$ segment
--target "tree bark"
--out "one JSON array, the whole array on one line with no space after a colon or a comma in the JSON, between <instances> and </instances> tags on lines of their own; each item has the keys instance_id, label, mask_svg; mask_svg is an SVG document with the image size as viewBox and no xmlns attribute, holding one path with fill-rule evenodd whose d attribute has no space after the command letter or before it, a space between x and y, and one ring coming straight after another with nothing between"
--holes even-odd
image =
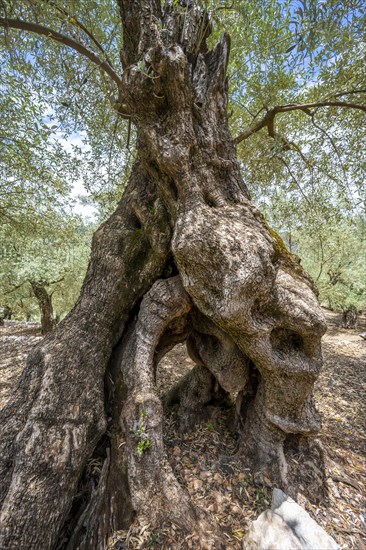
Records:
<instances>
[{"instance_id":1,"label":"tree bark","mask_svg":"<svg viewBox=\"0 0 366 550\"><path fill-rule=\"evenodd\" d=\"M28 358L27 365L14 398L1 413L1 451L0 455L2 546L6 548L52 548L57 542L68 515L82 475L88 460L107 429L113 403L105 403L105 372L114 347L118 342L137 302L163 272L169 257L169 242L171 230L168 224L165 209L156 195L153 183L137 162L120 205L111 217L94 235L91 259L80 297L72 312L42 342ZM108 510L112 510L106 529L111 532L115 520L120 514L113 502L118 500L114 494L108 494Z\"/></svg>"},{"instance_id":2,"label":"tree bark","mask_svg":"<svg viewBox=\"0 0 366 550\"><path fill-rule=\"evenodd\" d=\"M130 521L132 512L157 524L169 520L198 534L206 547L225 547L216 525L192 504L174 476L167 459L162 438L163 407L156 390L155 372L158 361L176 342L185 340L198 367L174 394L181 403L182 428L192 426L193 407L205 407L218 391L238 394L237 408L240 431L239 457L261 473L268 470L286 483L286 466L282 443L290 433L308 434L320 428L311 391L321 365L320 339L326 328L310 279L249 199L229 131L227 117L227 66L231 41L226 33L211 51L205 43L211 29L207 14L193 2L187 3L184 18L169 0L162 11L159 2L144 0L119 1L124 28L123 75L119 101L124 115L128 114L138 129L137 160L117 211L94 235L90 262L79 300L72 311L30 356L15 397L1 413L2 543L3 548L105 548L110 534Z\"/></svg>"}]
</instances>

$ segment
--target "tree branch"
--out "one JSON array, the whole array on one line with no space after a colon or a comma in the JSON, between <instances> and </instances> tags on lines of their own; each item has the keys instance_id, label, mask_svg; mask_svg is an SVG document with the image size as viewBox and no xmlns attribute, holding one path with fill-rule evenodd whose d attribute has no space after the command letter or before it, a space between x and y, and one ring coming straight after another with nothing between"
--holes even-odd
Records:
<instances>
[{"instance_id":1,"label":"tree branch","mask_svg":"<svg viewBox=\"0 0 366 550\"><path fill-rule=\"evenodd\" d=\"M7 28L12 28L31 32L45 36L65 45L73 49L82 55L86 57L95 64L113 80L117 85L120 88L122 84L122 79L114 70L107 61L101 59L90 49L77 41L50 28L34 23L18 19L8 19L0 17L0 26Z\"/></svg>"},{"instance_id":2,"label":"tree branch","mask_svg":"<svg viewBox=\"0 0 366 550\"><path fill-rule=\"evenodd\" d=\"M13 292L17 290L23 286L27 281L23 281L23 282L15 286L9 290L3 293L5 295L11 294Z\"/></svg>"},{"instance_id":3,"label":"tree branch","mask_svg":"<svg viewBox=\"0 0 366 550\"><path fill-rule=\"evenodd\" d=\"M343 92L333 93L335 94L330 94L329 97L334 97L332 98L339 97L340 97L353 94L357 94L366 93L366 89L354 89L356 90L351 90Z\"/></svg>"},{"instance_id":4,"label":"tree branch","mask_svg":"<svg viewBox=\"0 0 366 550\"><path fill-rule=\"evenodd\" d=\"M262 119L243 130L233 141L237 145L251 136L263 128L267 127L271 136L273 126L274 117L279 113L301 110L309 116L312 116L311 108L330 107L340 107L361 110L366 113L366 105L341 101L331 101L325 100L323 101L300 104L291 104L274 107L268 110L266 114Z\"/></svg>"},{"instance_id":5,"label":"tree branch","mask_svg":"<svg viewBox=\"0 0 366 550\"><path fill-rule=\"evenodd\" d=\"M111 67L114 67L103 47L100 43L95 37L77 18L73 16L63 8L58 6L53 2L46 0L42 0L63 15L68 18L69 22L70 22L78 27L82 30L104 55L107 62Z\"/></svg>"},{"instance_id":6,"label":"tree branch","mask_svg":"<svg viewBox=\"0 0 366 550\"><path fill-rule=\"evenodd\" d=\"M310 170L311 166L311 165L309 161L303 153L301 149L295 142L291 141L281 134L277 132L276 132L274 136L280 139L283 145L283 150L288 151L293 149L297 152L303 161Z\"/></svg>"},{"instance_id":7,"label":"tree branch","mask_svg":"<svg viewBox=\"0 0 366 550\"><path fill-rule=\"evenodd\" d=\"M233 140L235 144L237 144L245 140L250 137L269 124L269 115L270 111L268 111L264 117L260 120L245 129Z\"/></svg>"},{"instance_id":8,"label":"tree branch","mask_svg":"<svg viewBox=\"0 0 366 550\"><path fill-rule=\"evenodd\" d=\"M283 164L286 168L291 178L300 192L304 199L312 209L314 206L304 192L302 188L294 175L285 159L281 156L277 156L277 157Z\"/></svg>"},{"instance_id":9,"label":"tree branch","mask_svg":"<svg viewBox=\"0 0 366 550\"><path fill-rule=\"evenodd\" d=\"M47 282L47 286L48 286L60 283L60 282L64 281L65 277L63 275L62 277L56 280L52 281L48 283Z\"/></svg>"},{"instance_id":10,"label":"tree branch","mask_svg":"<svg viewBox=\"0 0 366 550\"><path fill-rule=\"evenodd\" d=\"M292 104L281 106L275 107L274 110L276 111L275 114L282 112L286 112L296 110L301 110L305 112L311 108L328 107L342 107L362 110L362 111L366 113L366 105L360 104L341 101L332 101L324 100L324 101L302 104Z\"/></svg>"}]
</instances>

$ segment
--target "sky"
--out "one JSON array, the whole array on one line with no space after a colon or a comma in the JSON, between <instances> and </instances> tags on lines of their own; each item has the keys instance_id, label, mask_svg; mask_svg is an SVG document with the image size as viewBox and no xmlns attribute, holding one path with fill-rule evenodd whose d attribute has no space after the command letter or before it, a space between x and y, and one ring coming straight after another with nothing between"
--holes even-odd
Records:
<instances>
[{"instance_id":1,"label":"sky","mask_svg":"<svg viewBox=\"0 0 366 550\"><path fill-rule=\"evenodd\" d=\"M65 151L74 156L74 151L73 147L78 147L81 151L86 152L91 149L86 145L85 140L86 134L82 132L75 132L65 137L64 133L61 129L61 125L57 119L56 114L53 108L50 105L45 111L43 119L47 125L51 126L59 124L60 129L50 135L50 141L57 141L61 144ZM83 204L82 197L87 197L88 193L81 178L72 182L72 190L70 195L74 201L73 211L77 214L82 216L84 219L95 220L97 215L97 210L95 206Z\"/></svg>"},{"instance_id":2,"label":"sky","mask_svg":"<svg viewBox=\"0 0 366 550\"><path fill-rule=\"evenodd\" d=\"M80 215L85 219L95 219L97 215L97 210L95 206L83 204L81 197L89 195L83 183L82 178L73 182L73 188L70 196L76 201L73 208L74 212ZM56 134L55 138L61 143L65 150L73 154L73 146L76 146L85 152L88 148L83 141L84 137L82 133L74 133L66 138Z\"/></svg>"}]
</instances>

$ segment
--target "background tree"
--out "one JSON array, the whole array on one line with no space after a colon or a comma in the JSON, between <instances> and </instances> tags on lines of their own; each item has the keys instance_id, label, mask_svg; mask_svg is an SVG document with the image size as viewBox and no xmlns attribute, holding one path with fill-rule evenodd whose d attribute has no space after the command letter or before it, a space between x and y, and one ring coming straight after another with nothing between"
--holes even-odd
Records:
<instances>
[{"instance_id":1,"label":"background tree","mask_svg":"<svg viewBox=\"0 0 366 550\"><path fill-rule=\"evenodd\" d=\"M52 226L45 224L44 220L36 226L37 230L31 232L28 226L28 231L20 230L18 225L3 225L0 232L2 239L0 283L0 303L9 304L17 316L24 314L28 317L35 313L28 299L32 297L38 305L43 335L54 328L57 316L67 313L75 303L85 272L89 255L90 229L83 225L80 218L64 215L59 219L54 211ZM53 303L56 303L56 315ZM26 217L22 216L23 225ZM35 222L34 217L31 222Z\"/></svg>"},{"instance_id":2,"label":"background tree","mask_svg":"<svg viewBox=\"0 0 366 550\"><path fill-rule=\"evenodd\" d=\"M249 126L238 128L233 140L227 123L229 35L211 36L214 21L223 6L201 6L194 2L122 1L111 7L110 2L79 2L66 7L57 2L3 2L4 43L11 34L24 64L33 51L34 83L47 98L55 97L55 108L60 115L66 108L65 128L83 116L87 138L95 135L94 121L109 100L121 118L136 127L136 160L118 208L94 235L91 258L80 296L71 312L30 356L17 393L2 414L1 462L3 546L11 548L54 546L65 541L71 547L103 548L111 531L129 521L133 511L153 522L173 521L188 530L198 531L207 544L219 548L224 540L213 521L189 501L169 466L162 438L163 409L156 390L155 371L159 360L176 342L185 340L196 365L178 393L182 428L189 426L219 386L225 392L239 391L237 407L241 427L237 456L261 475L268 473L286 487L286 462L282 447L289 434L309 435L320 428L311 390L321 367L320 338L326 328L312 282L251 202L241 174L251 170L237 161L235 147L265 129L279 154L290 147L291 135L275 127L280 114L292 121L294 112L314 120L314 109L339 109L364 113L365 107L355 89L339 91L347 96L356 94L356 100L306 96L297 79L292 80L293 94L274 95L259 101L260 112L252 112ZM287 25L294 25L295 47L291 36L285 51L283 75L293 79L294 65L285 66L290 47L297 50L307 68L298 26L312 29L311 10L291 23L297 5L265 3L262 8L274 10L276 33L281 12ZM98 484L75 500L89 458L100 461ZM78 81L86 111L79 114L79 102L64 95L69 81ZM336 15L330 2L316 20L322 24ZM238 29L249 12L246 5L234 11ZM356 20L363 18L352 4L347 12ZM337 19L342 28L348 17L342 10ZM232 86L236 100L246 90ZM335 49L331 33L325 49ZM72 65L75 78L64 79ZM261 96L260 81L253 94ZM98 68L90 75L90 63ZM320 44L315 40L312 51Z\"/></svg>"},{"instance_id":3,"label":"background tree","mask_svg":"<svg viewBox=\"0 0 366 550\"><path fill-rule=\"evenodd\" d=\"M357 318L357 313L364 309L366 302L365 233L365 223L363 218L345 219L347 220L338 220L318 228L315 236L310 233L306 236L301 234L298 242L299 248L298 252L304 259L304 264L306 268L312 275L318 286L321 298L327 307L331 309L345 312L352 311L356 312L355 322Z\"/></svg>"}]
</instances>

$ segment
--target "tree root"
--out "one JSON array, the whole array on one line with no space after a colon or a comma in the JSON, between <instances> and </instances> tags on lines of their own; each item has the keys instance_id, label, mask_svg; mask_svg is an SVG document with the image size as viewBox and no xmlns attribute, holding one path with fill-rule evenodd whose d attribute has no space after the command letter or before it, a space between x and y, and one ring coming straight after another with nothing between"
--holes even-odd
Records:
<instances>
[{"instance_id":1,"label":"tree root","mask_svg":"<svg viewBox=\"0 0 366 550\"><path fill-rule=\"evenodd\" d=\"M220 548L222 541L217 524L205 514L194 506L185 490L180 485L175 477L167 459L163 441L163 407L155 387L154 358L156 348L162 335L173 319L185 315L191 308L191 301L181 285L179 276L170 279L157 281L143 299L137 319L124 339L121 365L124 379L128 390L127 400L122 411L121 422L124 429L128 459L128 478L133 508L139 517L155 524L161 524L168 519L188 531L199 533L201 538L210 546Z\"/></svg>"}]
</instances>

